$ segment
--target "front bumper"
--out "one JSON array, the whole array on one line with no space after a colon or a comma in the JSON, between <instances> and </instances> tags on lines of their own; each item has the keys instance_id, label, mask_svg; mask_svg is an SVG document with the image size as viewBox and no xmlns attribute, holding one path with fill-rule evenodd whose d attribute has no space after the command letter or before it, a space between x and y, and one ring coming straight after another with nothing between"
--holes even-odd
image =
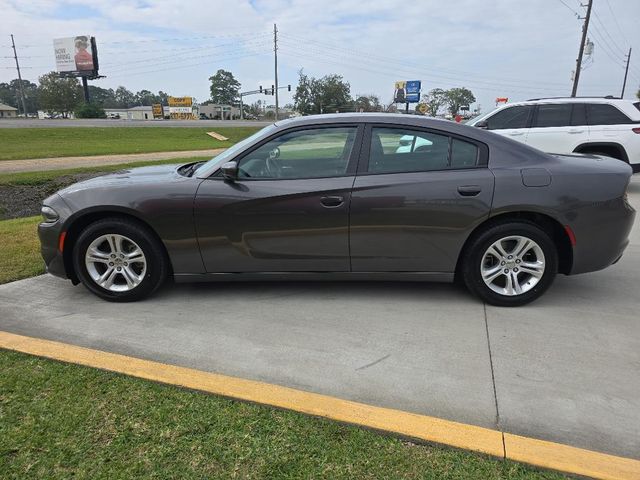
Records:
<instances>
[{"instance_id":1,"label":"front bumper","mask_svg":"<svg viewBox=\"0 0 640 480\"><path fill-rule=\"evenodd\" d=\"M55 222L51 223L47 222L40 223L38 226L38 234L41 246L41 254L46 266L47 273L63 278L70 278L67 271L63 252L60 248L60 238L65 229L65 221L71 213L69 208L62 198L57 193L44 200L43 204L55 209L60 218Z\"/></svg>"}]
</instances>

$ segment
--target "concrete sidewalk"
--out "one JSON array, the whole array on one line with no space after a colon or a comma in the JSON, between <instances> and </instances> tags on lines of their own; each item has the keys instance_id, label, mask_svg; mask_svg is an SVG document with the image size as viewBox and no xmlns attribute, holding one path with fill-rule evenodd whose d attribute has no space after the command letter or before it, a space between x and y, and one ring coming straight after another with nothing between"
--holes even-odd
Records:
<instances>
[{"instance_id":1,"label":"concrete sidewalk","mask_svg":"<svg viewBox=\"0 0 640 480\"><path fill-rule=\"evenodd\" d=\"M39 171L67 169L82 167L93 167L107 165L113 165L136 162L174 159L194 157L213 157L226 149L219 148L220 149L195 150L145 153L112 155L80 156L46 158L0 161L0 174Z\"/></svg>"},{"instance_id":2,"label":"concrete sidewalk","mask_svg":"<svg viewBox=\"0 0 640 480\"><path fill-rule=\"evenodd\" d=\"M165 288L150 300L128 304L114 304L100 301L82 287L46 275L0 286L0 331L52 340L196 369L282 385L373 405L409 411L640 460L640 299L637 280L640 269L640 227L636 223L628 249L620 262L604 271L572 277L559 276L550 290L537 302L515 309L488 308L454 285L407 283L249 283L176 285ZM631 186L631 201L640 208L640 178Z\"/></svg>"}]
</instances>

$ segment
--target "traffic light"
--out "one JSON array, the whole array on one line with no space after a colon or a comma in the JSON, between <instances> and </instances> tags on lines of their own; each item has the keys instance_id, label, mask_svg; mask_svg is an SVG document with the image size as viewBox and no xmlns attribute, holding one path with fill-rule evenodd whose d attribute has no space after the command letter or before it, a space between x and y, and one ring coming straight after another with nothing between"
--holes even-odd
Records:
<instances>
[{"instance_id":1,"label":"traffic light","mask_svg":"<svg viewBox=\"0 0 640 480\"><path fill-rule=\"evenodd\" d=\"M291 86L290 83L287 87L289 92L291 91Z\"/></svg>"},{"instance_id":2,"label":"traffic light","mask_svg":"<svg viewBox=\"0 0 640 480\"><path fill-rule=\"evenodd\" d=\"M276 86L272 85L271 90L271 95L274 95L275 93L275 87Z\"/></svg>"},{"instance_id":3,"label":"traffic light","mask_svg":"<svg viewBox=\"0 0 640 480\"><path fill-rule=\"evenodd\" d=\"M262 93L263 92L263 88L261 84L259 87L259 93Z\"/></svg>"}]
</instances>

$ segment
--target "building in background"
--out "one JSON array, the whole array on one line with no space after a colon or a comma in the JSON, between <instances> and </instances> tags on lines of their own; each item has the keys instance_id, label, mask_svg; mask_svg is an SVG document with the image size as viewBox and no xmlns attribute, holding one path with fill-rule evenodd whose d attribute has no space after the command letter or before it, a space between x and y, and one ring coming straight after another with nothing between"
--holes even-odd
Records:
<instances>
[{"instance_id":1,"label":"building in background","mask_svg":"<svg viewBox=\"0 0 640 480\"><path fill-rule=\"evenodd\" d=\"M17 109L8 105L2 104L0 102L0 118L16 118L17 116Z\"/></svg>"},{"instance_id":2,"label":"building in background","mask_svg":"<svg viewBox=\"0 0 640 480\"><path fill-rule=\"evenodd\" d=\"M200 118L224 120L240 119L240 111L237 106L216 104L202 104L198 106Z\"/></svg>"}]
</instances>

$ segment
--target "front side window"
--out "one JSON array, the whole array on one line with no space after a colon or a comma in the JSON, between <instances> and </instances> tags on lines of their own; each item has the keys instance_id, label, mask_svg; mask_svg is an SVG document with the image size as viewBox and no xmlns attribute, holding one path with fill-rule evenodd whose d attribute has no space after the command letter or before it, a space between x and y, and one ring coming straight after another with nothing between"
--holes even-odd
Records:
<instances>
[{"instance_id":1,"label":"front side window","mask_svg":"<svg viewBox=\"0 0 640 480\"><path fill-rule=\"evenodd\" d=\"M590 125L609 125L628 124L632 122L625 114L612 105L606 104L590 104L587 106L589 122Z\"/></svg>"},{"instance_id":2,"label":"front side window","mask_svg":"<svg viewBox=\"0 0 640 480\"><path fill-rule=\"evenodd\" d=\"M538 106L536 118L532 127L561 127L568 126L571 124L572 104L543 104Z\"/></svg>"},{"instance_id":3,"label":"front side window","mask_svg":"<svg viewBox=\"0 0 640 480\"><path fill-rule=\"evenodd\" d=\"M290 179L315 178L341 176L346 174L351 152L355 139L357 127L327 127L322 128L302 130L285 133L267 142L241 159L239 163L239 178L258 179Z\"/></svg>"},{"instance_id":4,"label":"front side window","mask_svg":"<svg viewBox=\"0 0 640 480\"><path fill-rule=\"evenodd\" d=\"M529 105L524 106L515 106L506 108L500 111L486 119L487 129L492 130L506 129L527 128L529 119L533 107Z\"/></svg>"},{"instance_id":5,"label":"front side window","mask_svg":"<svg viewBox=\"0 0 640 480\"><path fill-rule=\"evenodd\" d=\"M452 139L446 135L406 129L372 127L370 154L368 168L368 173L391 173L412 172L474 167L477 165L478 153L478 147L474 144L456 139Z\"/></svg>"}]
</instances>

